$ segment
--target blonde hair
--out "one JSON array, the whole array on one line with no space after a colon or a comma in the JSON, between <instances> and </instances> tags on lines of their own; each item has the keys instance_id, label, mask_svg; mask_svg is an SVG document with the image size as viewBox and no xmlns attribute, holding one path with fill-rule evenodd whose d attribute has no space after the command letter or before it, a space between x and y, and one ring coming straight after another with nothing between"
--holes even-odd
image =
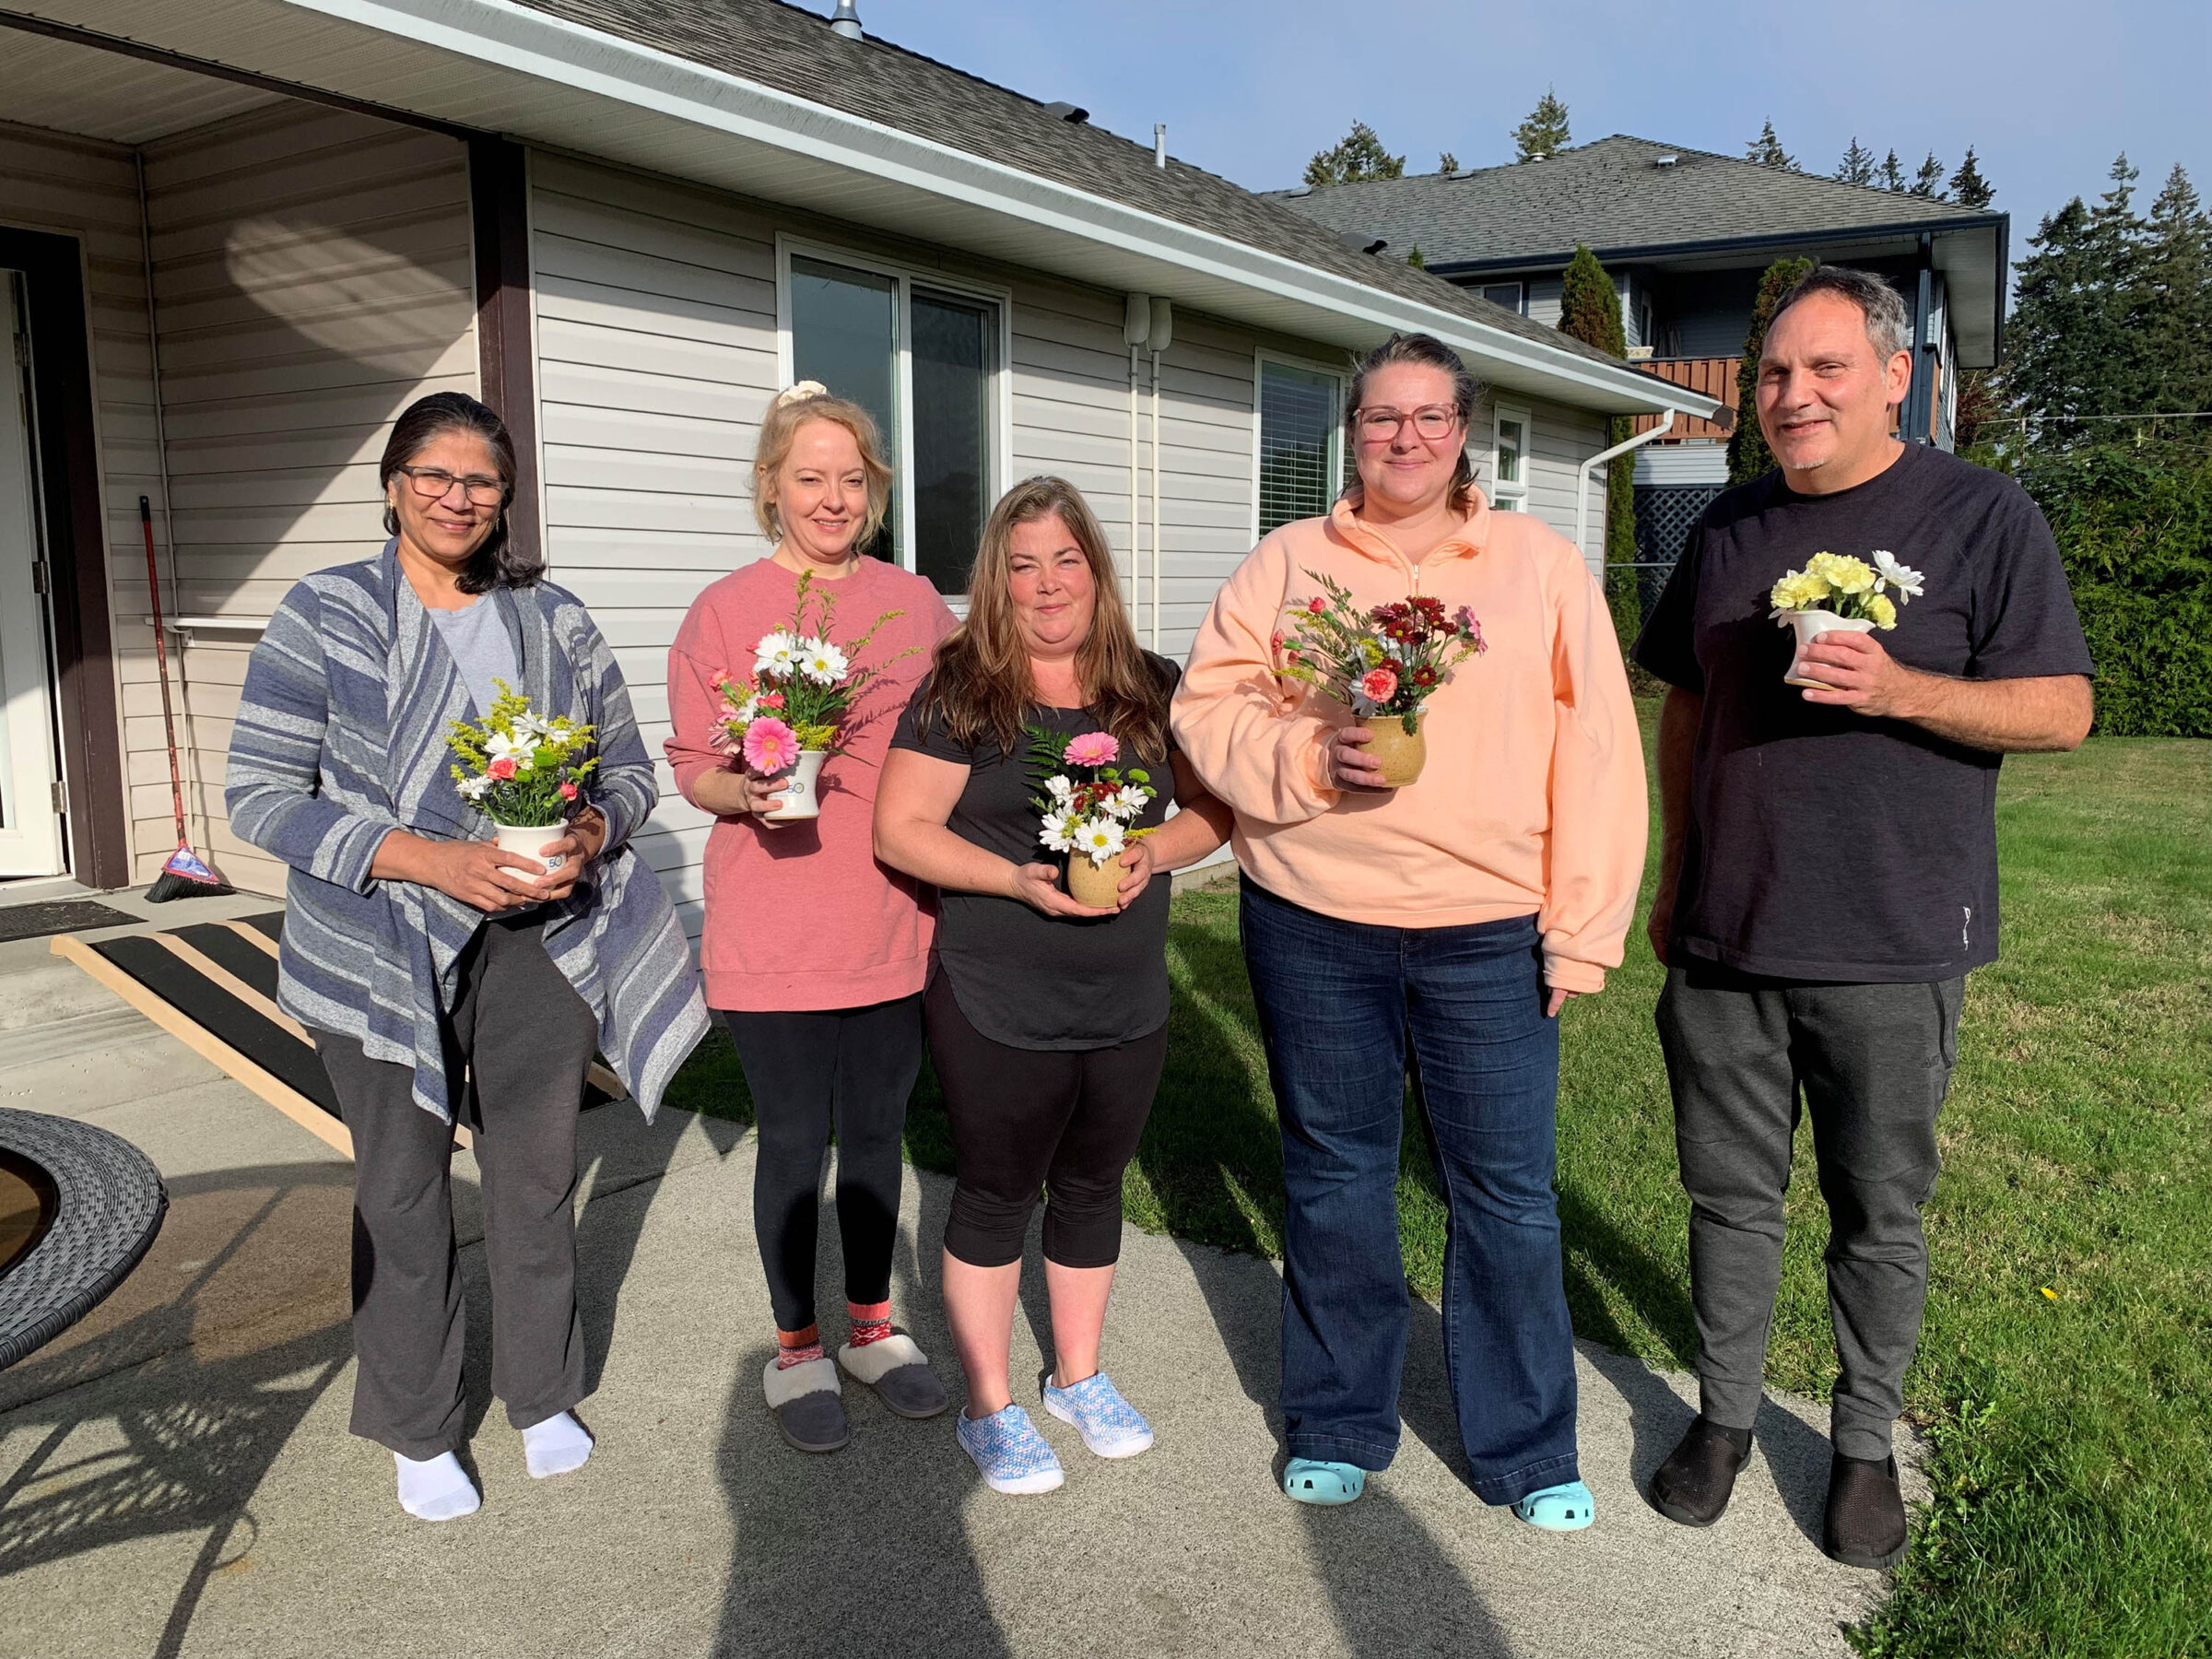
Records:
<instances>
[{"instance_id":1,"label":"blonde hair","mask_svg":"<svg viewBox=\"0 0 2212 1659\"><path fill-rule=\"evenodd\" d=\"M832 395L819 382L800 381L779 395L760 427L754 463L753 512L759 526L771 544L781 542L783 533L774 492L774 479L786 461L799 430L810 421L825 420L843 427L855 440L866 480L867 512L853 541L856 549L865 547L878 534L888 512L893 472L884 457L879 430L871 414L858 404Z\"/></svg>"},{"instance_id":2,"label":"blonde hair","mask_svg":"<svg viewBox=\"0 0 2212 1659\"><path fill-rule=\"evenodd\" d=\"M1040 707L1011 600L1011 538L1016 528L1053 515L1061 520L1088 561L1096 598L1090 629L1077 656L1077 669L1087 709L1122 743L1130 758L1162 765L1168 757L1168 683L1141 648L1124 606L1104 533L1081 493L1063 478L1039 475L1014 487L995 504L983 528L968 584L968 618L939 643L919 717L925 721L938 709L954 741L969 747L992 739L1005 754L1019 758L1027 748L1023 728Z\"/></svg>"}]
</instances>

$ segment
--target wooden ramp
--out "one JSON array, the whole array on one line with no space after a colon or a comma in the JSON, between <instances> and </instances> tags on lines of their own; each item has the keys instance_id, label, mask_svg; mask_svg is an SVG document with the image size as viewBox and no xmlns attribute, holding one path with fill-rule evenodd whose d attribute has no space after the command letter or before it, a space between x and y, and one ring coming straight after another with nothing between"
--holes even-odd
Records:
<instances>
[{"instance_id":1,"label":"wooden ramp","mask_svg":"<svg viewBox=\"0 0 2212 1659\"><path fill-rule=\"evenodd\" d=\"M94 942L66 935L54 937L50 947L286 1115L349 1159L354 1149L332 1088L308 1030L277 1007L277 955L283 912L276 911L227 921L191 923L148 934L117 935ZM627 1098L627 1092L607 1067L594 1061L589 1070L583 1103L585 1110ZM455 1124L456 1145L470 1145L467 1128Z\"/></svg>"}]
</instances>

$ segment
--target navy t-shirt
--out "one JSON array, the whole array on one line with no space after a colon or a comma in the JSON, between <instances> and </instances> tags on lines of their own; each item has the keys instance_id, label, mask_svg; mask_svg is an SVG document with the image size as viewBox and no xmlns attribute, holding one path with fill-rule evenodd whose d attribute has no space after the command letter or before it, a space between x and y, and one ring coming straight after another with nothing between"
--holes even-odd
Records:
<instances>
[{"instance_id":1,"label":"navy t-shirt","mask_svg":"<svg viewBox=\"0 0 2212 1659\"><path fill-rule=\"evenodd\" d=\"M1951 677L1987 679L2091 674L2092 666L2053 535L2039 510L2013 480L1935 449L1911 444L1876 478L1825 497L1796 494L1778 471L1720 496L1700 520L1634 649L1635 659L1657 677L1703 697L1692 769L1689 820L1668 946L1672 959L1701 959L1752 974L1795 980L1873 982L1937 982L1996 959L1998 900L1994 803L2001 756L1956 744L1904 721L1868 718L1838 706L1810 703L1783 679L1793 652L1792 630L1770 618L1771 584L1823 550L1868 559L1880 548L1924 576L1924 595L1900 603L1897 627L1876 637L1900 664Z\"/></svg>"}]
</instances>

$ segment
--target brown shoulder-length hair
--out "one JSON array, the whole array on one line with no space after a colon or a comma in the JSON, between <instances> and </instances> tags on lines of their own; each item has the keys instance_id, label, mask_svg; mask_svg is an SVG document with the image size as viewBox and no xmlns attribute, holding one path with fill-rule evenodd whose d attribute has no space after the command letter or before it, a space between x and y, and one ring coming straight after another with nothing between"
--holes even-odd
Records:
<instances>
[{"instance_id":1,"label":"brown shoulder-length hair","mask_svg":"<svg viewBox=\"0 0 2212 1659\"><path fill-rule=\"evenodd\" d=\"M1077 668L1087 708L1100 726L1116 736L1129 759L1164 764L1168 750L1169 694L1166 681L1142 650L1125 607L1104 533L1079 490L1063 478L1040 475L1015 486L996 503L982 530L969 582L967 619L939 643L919 716L925 720L940 710L948 734L963 747L994 741L1006 755L1020 756L1026 748L1025 725L1034 718L1040 704L1016 618L1010 589L1011 539L1016 527L1057 515L1086 557L1093 582L1095 605L1090 631L1077 655Z\"/></svg>"},{"instance_id":2,"label":"brown shoulder-length hair","mask_svg":"<svg viewBox=\"0 0 2212 1659\"><path fill-rule=\"evenodd\" d=\"M1398 365L1426 366L1445 373L1453 382L1452 399L1464 432L1469 426L1485 386L1453 350L1439 339L1425 333L1395 333L1357 362L1345 408L1345 442L1355 457L1358 453L1358 419L1370 377L1383 368ZM1462 515L1473 512L1475 497L1475 468L1464 438L1450 489L1451 511ZM1343 495L1356 512L1363 500L1364 488L1354 467Z\"/></svg>"},{"instance_id":3,"label":"brown shoulder-length hair","mask_svg":"<svg viewBox=\"0 0 2212 1659\"><path fill-rule=\"evenodd\" d=\"M810 421L825 420L847 429L857 444L866 481L867 510L852 546L865 550L879 532L888 512L892 478L877 423L867 410L857 404L831 394L818 382L801 381L779 395L761 425L755 452L753 508L757 523L771 544L781 542L783 533L773 484L801 429Z\"/></svg>"}]
</instances>

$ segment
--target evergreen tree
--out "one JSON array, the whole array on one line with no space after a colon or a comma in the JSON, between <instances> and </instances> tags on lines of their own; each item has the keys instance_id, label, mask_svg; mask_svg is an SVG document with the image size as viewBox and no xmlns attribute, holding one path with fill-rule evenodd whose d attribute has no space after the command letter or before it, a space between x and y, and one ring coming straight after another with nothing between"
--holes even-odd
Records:
<instances>
[{"instance_id":1,"label":"evergreen tree","mask_svg":"<svg viewBox=\"0 0 2212 1659\"><path fill-rule=\"evenodd\" d=\"M1618 358L1625 356L1626 343L1621 298L1613 280L1588 247L1579 244L1561 281L1559 331ZM1633 566L1636 555L1632 457L1620 457L1608 464L1605 525L1606 589L1616 627L1624 643L1632 640L1642 620ZM1618 416L1609 422L1607 447L1625 441L1631 435L1632 418Z\"/></svg>"},{"instance_id":2,"label":"evergreen tree","mask_svg":"<svg viewBox=\"0 0 2212 1659\"><path fill-rule=\"evenodd\" d=\"M2157 371L2145 377L2140 408L2184 411L2212 408L2212 223L2184 170L2176 163L2153 205L2144 232L2139 270L2143 291L2134 310L2147 360ZM2178 429L2186 423L2152 423Z\"/></svg>"},{"instance_id":3,"label":"evergreen tree","mask_svg":"<svg viewBox=\"0 0 2212 1659\"><path fill-rule=\"evenodd\" d=\"M1970 146L1959 169L1951 177L1948 187L1950 198L1965 207L1977 210L1987 208L1994 198L1994 189L1981 172L1973 147Z\"/></svg>"},{"instance_id":4,"label":"evergreen tree","mask_svg":"<svg viewBox=\"0 0 2212 1659\"><path fill-rule=\"evenodd\" d=\"M1759 164L1788 171L1797 171L1796 159L1784 151L1779 141L1771 120L1765 121L1760 135L1747 147L1746 159Z\"/></svg>"},{"instance_id":5,"label":"evergreen tree","mask_svg":"<svg viewBox=\"0 0 2212 1659\"><path fill-rule=\"evenodd\" d=\"M1459 161L1453 153L1447 150L1440 154L1438 172L1445 174L1455 173L1460 171Z\"/></svg>"},{"instance_id":6,"label":"evergreen tree","mask_svg":"<svg viewBox=\"0 0 2212 1659\"><path fill-rule=\"evenodd\" d=\"M1332 148L1316 153L1311 159L1302 178L1309 186L1324 186L1379 179L1396 179L1404 174L1405 157L1389 155L1371 127L1356 119L1348 135Z\"/></svg>"},{"instance_id":7,"label":"evergreen tree","mask_svg":"<svg viewBox=\"0 0 2212 1659\"><path fill-rule=\"evenodd\" d=\"M1406 262L1409 266L1418 269L1425 269L1425 256L1418 243L1413 244L1406 257Z\"/></svg>"},{"instance_id":8,"label":"evergreen tree","mask_svg":"<svg viewBox=\"0 0 2212 1659\"><path fill-rule=\"evenodd\" d=\"M1728 442L1728 482L1732 487L1759 477L1776 465L1759 423L1757 402L1759 355L1775 307L1783 293L1815 267L1809 259L1785 257L1771 264L1761 277L1737 374L1737 420Z\"/></svg>"},{"instance_id":9,"label":"evergreen tree","mask_svg":"<svg viewBox=\"0 0 2212 1659\"><path fill-rule=\"evenodd\" d=\"M1839 181L1860 186L1872 186L1876 180L1876 165L1873 153L1860 145L1854 134L1833 176Z\"/></svg>"},{"instance_id":10,"label":"evergreen tree","mask_svg":"<svg viewBox=\"0 0 2212 1659\"><path fill-rule=\"evenodd\" d=\"M1571 144L1568 106L1556 96L1556 90L1548 86L1546 93L1530 114L1512 134L1516 146L1516 161L1523 162L1544 159Z\"/></svg>"},{"instance_id":11,"label":"evergreen tree","mask_svg":"<svg viewBox=\"0 0 2212 1659\"><path fill-rule=\"evenodd\" d=\"M1907 184L1897 152L1893 147L1888 152L1877 175L1880 187L1892 193L1902 194L1907 191Z\"/></svg>"},{"instance_id":12,"label":"evergreen tree","mask_svg":"<svg viewBox=\"0 0 2212 1659\"><path fill-rule=\"evenodd\" d=\"M2132 206L2136 172L2123 154L2111 170L2112 187L2091 209L2077 196L2043 219L2029 243L2031 253L2018 263L2001 386L2006 403L2030 423L2022 442L2038 449L2065 449L2118 435L2068 417L2123 414L2146 407L2158 378L2147 342L2143 274L2147 229Z\"/></svg>"},{"instance_id":13,"label":"evergreen tree","mask_svg":"<svg viewBox=\"0 0 2212 1659\"><path fill-rule=\"evenodd\" d=\"M1926 199L1946 199L1942 192L1945 175L1943 165L1932 150L1927 154L1908 191L1908 194Z\"/></svg>"}]
</instances>

